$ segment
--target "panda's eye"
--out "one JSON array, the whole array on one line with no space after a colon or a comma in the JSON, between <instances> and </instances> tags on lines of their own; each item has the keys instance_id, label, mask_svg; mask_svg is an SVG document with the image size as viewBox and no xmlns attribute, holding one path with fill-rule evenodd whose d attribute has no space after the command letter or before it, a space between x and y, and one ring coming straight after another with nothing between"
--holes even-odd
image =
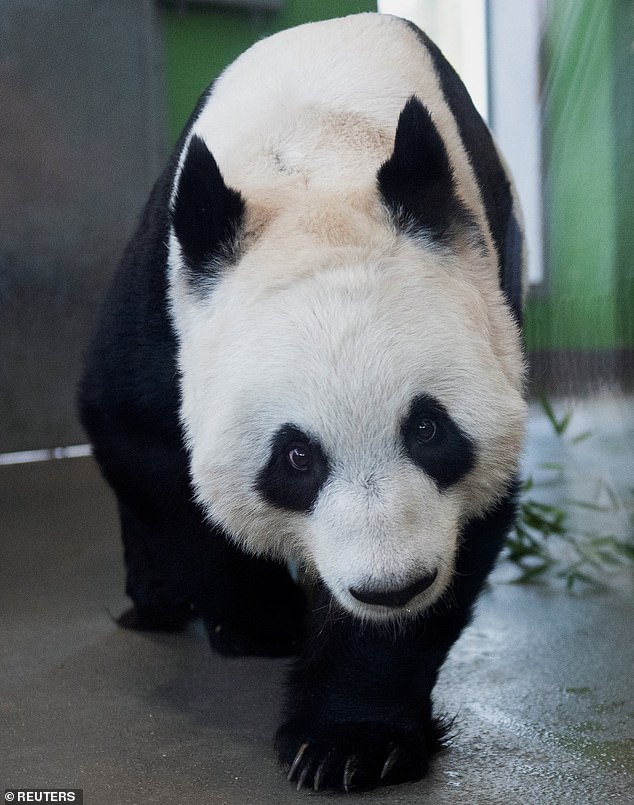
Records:
<instances>
[{"instance_id":1,"label":"panda's eye","mask_svg":"<svg viewBox=\"0 0 634 805\"><path fill-rule=\"evenodd\" d=\"M279 428L271 440L269 460L259 471L256 481L256 489L264 500L276 507L297 512L309 512L315 504L321 490L329 475L329 462L317 438L313 435L308 435L298 427L290 423L286 423Z\"/></svg>"},{"instance_id":2,"label":"panda's eye","mask_svg":"<svg viewBox=\"0 0 634 805\"><path fill-rule=\"evenodd\" d=\"M432 441L435 437L437 433L437 426L434 420L430 418L422 418L418 423L416 429L416 438L419 443L426 444Z\"/></svg>"},{"instance_id":3,"label":"panda's eye","mask_svg":"<svg viewBox=\"0 0 634 805\"><path fill-rule=\"evenodd\" d=\"M310 448L305 444L299 443L291 446L287 453L287 460L290 466L295 470L301 472L305 472L311 467L311 455Z\"/></svg>"}]
</instances>

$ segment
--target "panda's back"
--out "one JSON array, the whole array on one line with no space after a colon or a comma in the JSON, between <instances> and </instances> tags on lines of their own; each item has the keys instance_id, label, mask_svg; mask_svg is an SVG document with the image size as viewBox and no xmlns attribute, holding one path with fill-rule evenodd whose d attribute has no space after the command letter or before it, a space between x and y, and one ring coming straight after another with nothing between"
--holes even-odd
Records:
<instances>
[{"instance_id":1,"label":"panda's back","mask_svg":"<svg viewBox=\"0 0 634 805\"><path fill-rule=\"evenodd\" d=\"M391 155L398 116L408 98L415 94L429 110L451 156L459 194L486 230L487 226L477 185L456 121L447 104L433 57L413 28L399 18L370 13L302 25L258 42L234 62L215 82L191 130L203 139L214 156L227 184L238 189L247 200L256 201L289 190L288 197L297 205L297 188L307 189L307 200L316 189L348 194L374 187L378 167Z\"/></svg>"}]
</instances>

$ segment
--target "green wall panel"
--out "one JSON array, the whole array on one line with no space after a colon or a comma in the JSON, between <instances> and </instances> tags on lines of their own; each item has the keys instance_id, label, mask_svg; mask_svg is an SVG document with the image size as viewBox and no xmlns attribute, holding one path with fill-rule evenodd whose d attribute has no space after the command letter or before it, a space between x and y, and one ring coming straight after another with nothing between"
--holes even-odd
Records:
<instances>
[{"instance_id":1,"label":"green wall panel","mask_svg":"<svg viewBox=\"0 0 634 805\"><path fill-rule=\"evenodd\" d=\"M614 43L615 73L613 85L613 111L615 123L616 224L617 228L616 263L616 322L619 347L634 347L634 2L630 0L617 0L614 21Z\"/></svg>"},{"instance_id":2,"label":"green wall panel","mask_svg":"<svg viewBox=\"0 0 634 805\"><path fill-rule=\"evenodd\" d=\"M553 0L545 39L543 71L544 171L547 285L542 295L529 300L526 317L526 338L529 351L543 350L606 349L632 346L632 231L634 227L634 207L631 188L634 139L623 130L631 130L634 75L630 45L632 38L632 9L631 0Z\"/></svg>"}]
</instances>

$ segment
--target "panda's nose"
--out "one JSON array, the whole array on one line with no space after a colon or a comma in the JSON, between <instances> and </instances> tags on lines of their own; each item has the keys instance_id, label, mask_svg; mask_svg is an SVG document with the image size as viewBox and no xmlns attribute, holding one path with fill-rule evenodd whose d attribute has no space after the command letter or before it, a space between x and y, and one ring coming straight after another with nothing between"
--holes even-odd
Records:
<instances>
[{"instance_id":1,"label":"panda's nose","mask_svg":"<svg viewBox=\"0 0 634 805\"><path fill-rule=\"evenodd\" d=\"M412 583L402 588L396 589L359 588L350 587L349 591L352 596L359 601L366 604L379 605L387 607L400 607L405 605L413 598L431 586L437 576L437 569L420 577Z\"/></svg>"}]
</instances>

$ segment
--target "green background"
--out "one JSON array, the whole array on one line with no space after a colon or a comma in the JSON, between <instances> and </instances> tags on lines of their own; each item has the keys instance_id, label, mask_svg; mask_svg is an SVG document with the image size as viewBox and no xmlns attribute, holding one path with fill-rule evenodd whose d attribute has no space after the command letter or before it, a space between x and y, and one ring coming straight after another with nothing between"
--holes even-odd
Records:
<instances>
[{"instance_id":1,"label":"green background","mask_svg":"<svg viewBox=\"0 0 634 805\"><path fill-rule=\"evenodd\" d=\"M526 335L529 351L552 349L574 350L634 347L634 286L632 269L634 254L634 4L629 0L557 0L552 3L544 40L542 70L546 288L529 300L526 317Z\"/></svg>"}]
</instances>

